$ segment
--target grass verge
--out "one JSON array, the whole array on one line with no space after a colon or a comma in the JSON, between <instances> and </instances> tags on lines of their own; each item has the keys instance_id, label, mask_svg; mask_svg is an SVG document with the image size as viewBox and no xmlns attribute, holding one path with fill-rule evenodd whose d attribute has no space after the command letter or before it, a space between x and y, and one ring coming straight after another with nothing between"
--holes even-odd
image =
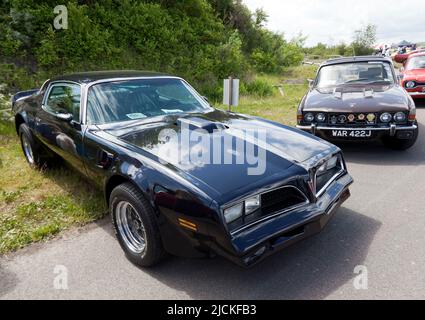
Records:
<instances>
[{"instance_id":1,"label":"grass verge","mask_svg":"<svg viewBox=\"0 0 425 320\"><path fill-rule=\"evenodd\" d=\"M72 226L82 225L95 220L103 216L106 210L101 193L95 190L77 174L66 167L43 172L31 169L26 162L22 154L21 148L12 123L8 121L0 120L0 127L0 254L18 249L30 243L50 238L56 234Z\"/></svg>"}]
</instances>

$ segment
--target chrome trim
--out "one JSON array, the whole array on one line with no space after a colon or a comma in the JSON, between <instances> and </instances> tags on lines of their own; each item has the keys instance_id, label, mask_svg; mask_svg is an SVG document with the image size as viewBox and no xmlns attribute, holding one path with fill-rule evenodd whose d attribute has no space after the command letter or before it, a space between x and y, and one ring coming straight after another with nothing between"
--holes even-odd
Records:
<instances>
[{"instance_id":1,"label":"chrome trim","mask_svg":"<svg viewBox=\"0 0 425 320\"><path fill-rule=\"evenodd\" d=\"M357 127L353 128L341 127L316 127L316 130L325 130L323 131L330 130L338 130L355 131L359 130L382 131L390 131L391 127ZM416 124L411 126L396 126L396 131L399 130L415 130L418 128ZM307 126L297 125L296 128L303 130L312 130L312 126Z\"/></svg>"},{"instance_id":2,"label":"chrome trim","mask_svg":"<svg viewBox=\"0 0 425 320\"><path fill-rule=\"evenodd\" d=\"M260 196L260 200L263 194L266 194L277 190L291 188L296 190L303 196L305 200L304 202L285 209L272 214L270 214L257 220L250 223L240 228L230 232L231 235L234 235L243 231L244 230L249 228L264 221L271 219L274 217L284 214L302 207L310 203L306 195L298 188L294 186L291 185L279 187L259 193L254 195L248 196L237 202L227 205L222 208L223 220L224 218L224 210L230 207L238 205L244 202L245 200L258 195ZM226 222L226 226L228 225Z\"/></svg>"},{"instance_id":3,"label":"chrome trim","mask_svg":"<svg viewBox=\"0 0 425 320\"><path fill-rule=\"evenodd\" d=\"M147 238L145 228L140 216L133 206L133 205L126 201L120 201L117 205L115 209L114 215L115 215L118 232L119 232L123 241L128 249L133 253L141 255L145 250L147 246ZM133 214L129 213L128 209L133 212ZM134 214L136 217L135 219Z\"/></svg>"},{"instance_id":4,"label":"chrome trim","mask_svg":"<svg viewBox=\"0 0 425 320\"><path fill-rule=\"evenodd\" d=\"M27 134L23 134L21 139L22 143L22 146L23 150L28 162L32 165L36 164L35 163L34 157L31 145L26 135Z\"/></svg>"},{"instance_id":5,"label":"chrome trim","mask_svg":"<svg viewBox=\"0 0 425 320\"><path fill-rule=\"evenodd\" d=\"M396 132L396 125L392 123L391 125L390 123L390 136L395 136Z\"/></svg>"},{"instance_id":6,"label":"chrome trim","mask_svg":"<svg viewBox=\"0 0 425 320\"><path fill-rule=\"evenodd\" d=\"M414 96L425 96L425 92L408 92L409 95Z\"/></svg>"},{"instance_id":7,"label":"chrome trim","mask_svg":"<svg viewBox=\"0 0 425 320\"><path fill-rule=\"evenodd\" d=\"M316 135L317 129L317 125L316 124L312 124L311 127L312 134Z\"/></svg>"},{"instance_id":8,"label":"chrome trim","mask_svg":"<svg viewBox=\"0 0 425 320\"><path fill-rule=\"evenodd\" d=\"M317 170L328 161L334 157L335 156L337 156L339 160L342 169L331 178L329 180L319 191L315 190L316 192L315 196L318 198L322 196L330 185L339 177L346 171L345 165L343 160L341 154L337 154L335 155L334 155L326 161L324 162L319 166L318 166L314 176L314 187L316 190L317 184Z\"/></svg>"},{"instance_id":9,"label":"chrome trim","mask_svg":"<svg viewBox=\"0 0 425 320\"><path fill-rule=\"evenodd\" d=\"M56 116L56 114L46 109L46 103L53 87L58 86L62 84L67 85L68 84L76 85L80 87L80 115L78 121L74 120L75 122L80 123L81 123L82 113L82 100L83 88L81 84L77 82L73 81L65 80L58 80L50 83L49 84L46 90L46 93L43 95L42 104L41 108L46 112L52 115Z\"/></svg>"}]
</instances>

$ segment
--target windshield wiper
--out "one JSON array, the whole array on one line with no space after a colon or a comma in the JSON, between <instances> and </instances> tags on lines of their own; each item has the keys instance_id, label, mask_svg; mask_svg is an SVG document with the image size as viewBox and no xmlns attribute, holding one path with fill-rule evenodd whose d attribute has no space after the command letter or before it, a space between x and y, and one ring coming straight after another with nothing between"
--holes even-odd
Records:
<instances>
[{"instance_id":1,"label":"windshield wiper","mask_svg":"<svg viewBox=\"0 0 425 320\"><path fill-rule=\"evenodd\" d=\"M370 80L367 78L358 78L360 79L355 79L344 82L344 84L354 83L357 82L362 82Z\"/></svg>"}]
</instances>

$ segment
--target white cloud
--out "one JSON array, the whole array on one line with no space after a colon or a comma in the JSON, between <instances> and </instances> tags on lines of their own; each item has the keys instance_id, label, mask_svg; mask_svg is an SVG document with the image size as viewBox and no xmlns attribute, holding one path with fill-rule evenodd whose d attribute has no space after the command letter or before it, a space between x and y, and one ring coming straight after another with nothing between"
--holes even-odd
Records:
<instances>
[{"instance_id":1,"label":"white cloud","mask_svg":"<svg viewBox=\"0 0 425 320\"><path fill-rule=\"evenodd\" d=\"M269 16L268 28L274 31L284 32L287 38L292 38L300 32L308 36L307 45L314 45L318 42L330 44L336 44L343 41L348 43L352 41L354 31L364 24L371 23L378 26L378 43L395 43L405 40L416 42L425 42L425 2L421 0L356 0L295 0L290 1L268 0L244 0L243 2L252 10L263 8Z\"/></svg>"}]
</instances>

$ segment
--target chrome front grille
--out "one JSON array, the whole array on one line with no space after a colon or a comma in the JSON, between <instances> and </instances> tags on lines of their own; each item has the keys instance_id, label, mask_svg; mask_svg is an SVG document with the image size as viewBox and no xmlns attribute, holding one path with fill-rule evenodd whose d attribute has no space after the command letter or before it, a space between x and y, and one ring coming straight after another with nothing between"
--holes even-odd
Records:
<instances>
[{"instance_id":1,"label":"chrome front grille","mask_svg":"<svg viewBox=\"0 0 425 320\"><path fill-rule=\"evenodd\" d=\"M375 113L331 113L328 117L328 124L332 126L345 125L372 125L376 124L379 118L379 115Z\"/></svg>"}]
</instances>

